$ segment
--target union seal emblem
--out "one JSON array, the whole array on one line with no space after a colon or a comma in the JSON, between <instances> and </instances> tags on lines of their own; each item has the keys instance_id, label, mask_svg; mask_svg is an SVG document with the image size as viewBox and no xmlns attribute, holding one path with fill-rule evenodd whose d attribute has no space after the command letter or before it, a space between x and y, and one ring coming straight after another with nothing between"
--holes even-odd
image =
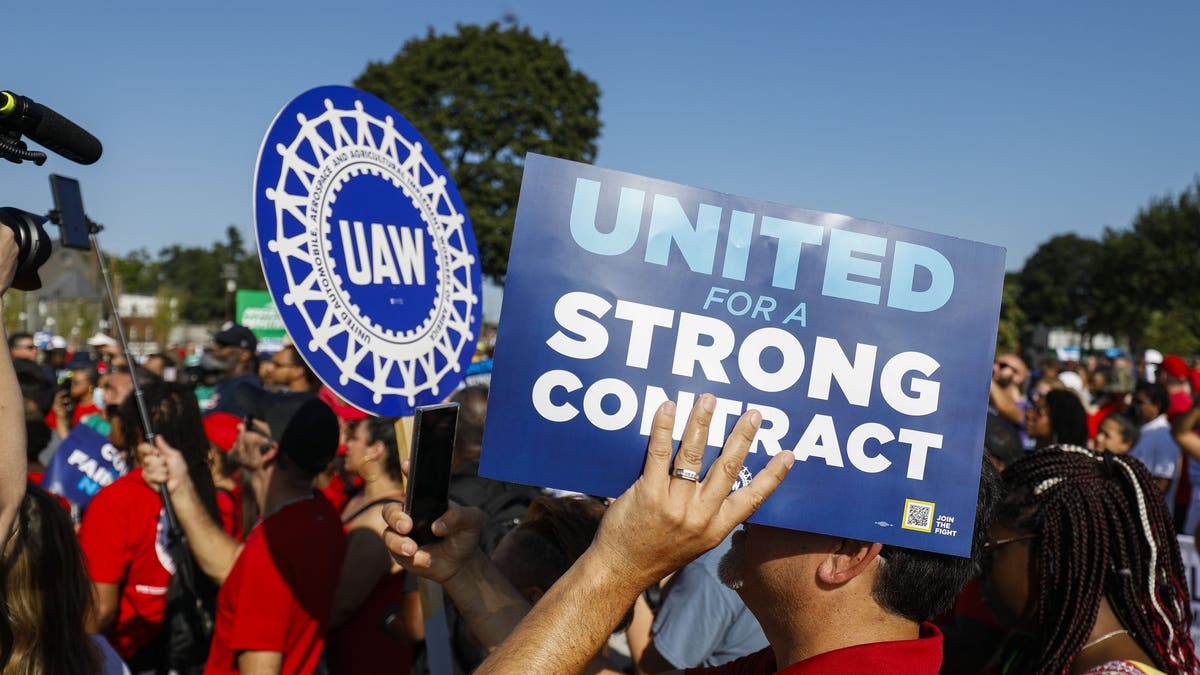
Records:
<instances>
[{"instance_id":1,"label":"union seal emblem","mask_svg":"<svg viewBox=\"0 0 1200 675\"><path fill-rule=\"evenodd\" d=\"M329 86L309 90L286 105L270 127L259 153L254 200L257 243L268 287L292 340L314 372L344 400L370 413L391 416L410 415L414 406L440 402L460 384L471 361L479 329L481 276L477 247L464 204L438 155L403 117L377 97L349 87Z\"/></svg>"}]
</instances>

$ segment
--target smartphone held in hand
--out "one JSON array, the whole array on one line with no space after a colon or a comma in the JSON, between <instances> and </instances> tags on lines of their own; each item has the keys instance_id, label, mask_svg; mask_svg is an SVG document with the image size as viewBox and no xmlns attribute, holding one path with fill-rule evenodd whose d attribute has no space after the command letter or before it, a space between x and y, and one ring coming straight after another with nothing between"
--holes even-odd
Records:
<instances>
[{"instance_id":1,"label":"smartphone held in hand","mask_svg":"<svg viewBox=\"0 0 1200 675\"><path fill-rule=\"evenodd\" d=\"M415 409L413 428L412 450L406 501L406 511L413 521L413 528L409 536L421 546L436 540L431 530L432 523L447 511L450 473L459 407L459 403L445 403L431 406L420 406Z\"/></svg>"}]
</instances>

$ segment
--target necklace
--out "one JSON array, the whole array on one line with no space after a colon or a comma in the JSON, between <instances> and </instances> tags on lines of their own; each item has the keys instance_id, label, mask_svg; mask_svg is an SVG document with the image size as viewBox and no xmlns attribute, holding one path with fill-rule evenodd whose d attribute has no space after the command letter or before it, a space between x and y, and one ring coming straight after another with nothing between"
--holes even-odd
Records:
<instances>
[{"instance_id":1,"label":"necklace","mask_svg":"<svg viewBox=\"0 0 1200 675\"><path fill-rule=\"evenodd\" d=\"M1128 633L1128 631L1124 629L1119 629L1117 630L1111 631L1092 641L1084 645L1078 652L1081 652L1106 640L1122 633Z\"/></svg>"}]
</instances>

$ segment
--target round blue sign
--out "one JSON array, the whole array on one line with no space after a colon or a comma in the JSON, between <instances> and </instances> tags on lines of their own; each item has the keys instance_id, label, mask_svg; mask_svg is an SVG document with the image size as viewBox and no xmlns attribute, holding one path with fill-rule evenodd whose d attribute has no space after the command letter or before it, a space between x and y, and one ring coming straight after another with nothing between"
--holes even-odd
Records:
<instances>
[{"instance_id":1,"label":"round blue sign","mask_svg":"<svg viewBox=\"0 0 1200 675\"><path fill-rule=\"evenodd\" d=\"M461 382L474 353L481 317L479 256L466 209L453 182L437 154L402 116L379 98L344 85L310 89L287 104L273 122L260 149L255 179L254 211L258 248L267 284L290 336L313 371L344 400L372 414L391 416L411 415L413 407L443 401Z\"/></svg>"}]
</instances>

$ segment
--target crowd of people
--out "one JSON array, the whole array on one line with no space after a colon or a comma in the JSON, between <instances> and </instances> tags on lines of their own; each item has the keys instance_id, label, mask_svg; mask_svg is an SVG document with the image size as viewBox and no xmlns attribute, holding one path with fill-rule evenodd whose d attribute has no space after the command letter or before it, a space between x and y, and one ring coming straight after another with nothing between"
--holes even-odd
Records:
<instances>
[{"instance_id":1,"label":"crowd of people","mask_svg":"<svg viewBox=\"0 0 1200 675\"><path fill-rule=\"evenodd\" d=\"M716 400L705 394L686 412L667 401L655 413L642 477L613 501L497 482L477 475L489 389L476 379L450 396L460 407L450 488L452 507L433 524L434 543L418 546L404 508L405 474L395 420L369 416L342 402L311 373L295 346L260 355L253 331L232 323L218 330L193 369L170 353L128 362L113 348L73 354L15 332L0 350L0 425L15 431L0 438L0 583L6 614L0 625L0 673L440 673L433 638L448 642L452 671L466 673L954 673L1200 673L1191 627L1190 594L1178 537L1200 523L1200 368L1175 355L1109 353L1065 363L999 354L993 368L971 558L744 522L783 480L796 460L782 451L744 489L729 491L763 417L751 409L736 422L719 457L703 477L700 470ZM81 426L103 435L120 456L121 475L80 504L39 486L64 443ZM15 248L9 230L0 227L0 279L10 279ZM427 634L428 621L442 602L446 625ZM688 417L680 443L671 441L677 413Z\"/></svg>"}]
</instances>

